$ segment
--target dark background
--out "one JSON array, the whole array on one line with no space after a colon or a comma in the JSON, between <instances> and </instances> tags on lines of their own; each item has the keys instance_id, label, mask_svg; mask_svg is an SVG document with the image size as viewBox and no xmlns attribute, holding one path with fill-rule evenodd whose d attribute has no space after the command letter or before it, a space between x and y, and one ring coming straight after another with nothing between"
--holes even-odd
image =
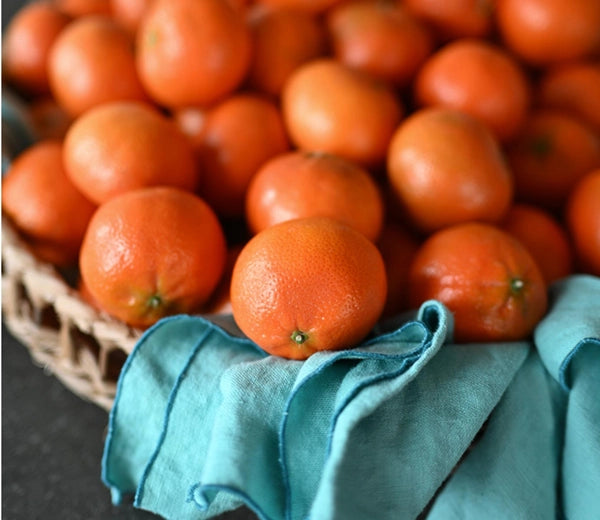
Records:
<instances>
[{"instance_id":1,"label":"dark background","mask_svg":"<svg viewBox=\"0 0 600 520\"><path fill-rule=\"evenodd\" d=\"M104 519L137 520L160 518L148 513L135 509L130 505L112 507L109 490L101 482L101 460L108 415L106 411L91 403L84 401L69 391L53 376L34 364L27 349L8 332L2 324L2 520L17 520L57 519L66 520L97 520ZM2 31L18 8L25 5L26 1L2 0ZM256 517L246 509L218 517L223 520L249 520Z\"/></svg>"}]
</instances>

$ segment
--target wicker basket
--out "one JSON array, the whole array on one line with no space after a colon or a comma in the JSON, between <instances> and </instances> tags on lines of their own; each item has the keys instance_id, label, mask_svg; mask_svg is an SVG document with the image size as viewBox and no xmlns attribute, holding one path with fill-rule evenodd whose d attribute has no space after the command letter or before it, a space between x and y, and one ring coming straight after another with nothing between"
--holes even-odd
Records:
<instances>
[{"instance_id":1,"label":"wicker basket","mask_svg":"<svg viewBox=\"0 0 600 520\"><path fill-rule=\"evenodd\" d=\"M143 331L127 326L96 310L82 299L76 290L67 283L67 278L51 265L38 261L25 247L15 230L3 216L2 221L2 309L4 322L8 330L28 348L34 361L52 373L77 395L109 410L113 404L118 376L125 360Z\"/></svg>"}]
</instances>

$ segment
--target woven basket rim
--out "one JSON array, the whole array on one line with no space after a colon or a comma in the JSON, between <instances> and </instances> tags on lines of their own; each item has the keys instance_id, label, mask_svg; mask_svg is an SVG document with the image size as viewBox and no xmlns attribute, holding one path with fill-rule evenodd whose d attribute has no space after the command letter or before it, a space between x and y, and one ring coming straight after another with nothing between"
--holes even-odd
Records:
<instances>
[{"instance_id":1,"label":"woven basket rim","mask_svg":"<svg viewBox=\"0 0 600 520\"><path fill-rule=\"evenodd\" d=\"M37 259L29 250L10 220L3 213L2 218L2 315L5 324L10 333L28 349L34 363L56 376L67 388L80 397L94 403L108 411L112 408L116 391L116 383L121 367L144 331L126 325L92 306L82 298L78 291L68 283L66 277L55 266Z\"/></svg>"}]
</instances>

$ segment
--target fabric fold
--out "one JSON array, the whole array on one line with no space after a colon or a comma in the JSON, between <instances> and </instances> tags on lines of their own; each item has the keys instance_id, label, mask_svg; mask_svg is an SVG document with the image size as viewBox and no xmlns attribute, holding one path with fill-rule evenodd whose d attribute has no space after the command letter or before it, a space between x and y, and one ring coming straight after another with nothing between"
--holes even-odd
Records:
<instances>
[{"instance_id":1,"label":"fabric fold","mask_svg":"<svg viewBox=\"0 0 600 520\"><path fill-rule=\"evenodd\" d=\"M526 360L513 379L487 421L481 436L473 445L436 498L429 512L428 520L477 520L483 518L523 520L559 518L559 501L557 495L562 437L559 429L561 412L564 401L560 387L548 374L534 349L530 349Z\"/></svg>"},{"instance_id":2,"label":"fabric fold","mask_svg":"<svg viewBox=\"0 0 600 520\"><path fill-rule=\"evenodd\" d=\"M561 493L565 517L573 520L597 517L600 507L600 278L586 275L578 275L555 283L551 288L551 310L535 330L535 343L547 369L563 388L567 401L564 421L559 426L564 434L564 445L562 453Z\"/></svg>"},{"instance_id":3,"label":"fabric fold","mask_svg":"<svg viewBox=\"0 0 600 520\"><path fill-rule=\"evenodd\" d=\"M600 482L599 333L600 280L591 277L573 277L553 286L551 311L535 332L534 341L456 345L452 341L452 316L440 302L428 302L390 332L378 333L354 349L317 353L304 362L269 356L248 339L234 335L202 317L179 316L162 320L141 338L122 371L115 404L111 412L103 462L103 479L117 503L135 492L135 505L170 519L207 519L245 504L264 520L310 520L426 518L548 518L564 512L569 519L587 518L600 508L597 499Z\"/></svg>"}]
</instances>

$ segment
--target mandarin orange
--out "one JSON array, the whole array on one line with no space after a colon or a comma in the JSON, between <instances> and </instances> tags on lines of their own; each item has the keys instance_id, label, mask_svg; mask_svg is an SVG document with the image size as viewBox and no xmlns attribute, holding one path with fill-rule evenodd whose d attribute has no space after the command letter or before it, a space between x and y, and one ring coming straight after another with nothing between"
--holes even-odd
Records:
<instances>
[{"instance_id":1,"label":"mandarin orange","mask_svg":"<svg viewBox=\"0 0 600 520\"><path fill-rule=\"evenodd\" d=\"M292 219L313 216L326 216L337 219L355 228L372 241L377 239L383 226L384 214L383 200L376 182L365 169L350 161L334 155L317 152L292 151L286 154L278 155L263 165L252 179L246 194L246 220L251 231L257 233L275 224Z\"/></svg>"},{"instance_id":2,"label":"mandarin orange","mask_svg":"<svg viewBox=\"0 0 600 520\"><path fill-rule=\"evenodd\" d=\"M71 23L60 33L50 51L48 62L48 72L51 91L56 100L71 116L75 117L98 105L113 101L147 101L148 97L137 74L135 63L135 52L132 37L110 17L97 15L80 17Z\"/></svg>"},{"instance_id":3,"label":"mandarin orange","mask_svg":"<svg viewBox=\"0 0 600 520\"><path fill-rule=\"evenodd\" d=\"M487 126L473 116L457 110L439 107L417 110L398 127L389 146L387 173L390 185L403 212L420 231L427 233L461 222L472 220L496 222L502 218L512 202L512 175L505 163L499 143Z\"/></svg>"},{"instance_id":4,"label":"mandarin orange","mask_svg":"<svg viewBox=\"0 0 600 520\"><path fill-rule=\"evenodd\" d=\"M242 14L233 7L231 3L221 0L156 0L142 19L137 32L136 59L138 73L144 86L157 103L173 108L211 103L223 98L231 93L242 83L250 64L252 43L249 28Z\"/></svg>"},{"instance_id":5,"label":"mandarin orange","mask_svg":"<svg viewBox=\"0 0 600 520\"><path fill-rule=\"evenodd\" d=\"M199 172L191 144L174 123L151 105L133 102L107 103L90 110L75 120L67 132L64 143L64 160L67 173L75 185L94 202L101 203L126 191L151 185L169 185L192 191L198 187Z\"/></svg>"},{"instance_id":6,"label":"mandarin orange","mask_svg":"<svg viewBox=\"0 0 600 520\"><path fill-rule=\"evenodd\" d=\"M268 353L292 359L305 359L315 352L353 347L367 335L380 317L386 298L386 278L383 260L375 245L361 233L341 222L325 217L310 217L287 221L271 227L254 236L243 248L235 264L231 282L231 302L234 319L242 331Z\"/></svg>"},{"instance_id":7,"label":"mandarin orange","mask_svg":"<svg viewBox=\"0 0 600 520\"><path fill-rule=\"evenodd\" d=\"M342 63L399 87L406 86L434 48L434 39L428 26L414 16L398 3L388 2L373 2L369 0L359 0L351 2L343 2L328 11L326 21L334 56Z\"/></svg>"},{"instance_id":8,"label":"mandarin orange","mask_svg":"<svg viewBox=\"0 0 600 520\"><path fill-rule=\"evenodd\" d=\"M547 310L547 286L536 262L524 246L510 234L490 224L468 222L448 227L431 235L421 246L414 257L409 276L409 294L411 305L415 307L430 299L437 299L447 306L454 316L454 340L460 342L511 341L527 339Z\"/></svg>"},{"instance_id":9,"label":"mandarin orange","mask_svg":"<svg viewBox=\"0 0 600 520\"><path fill-rule=\"evenodd\" d=\"M53 3L39 0L23 6L9 22L4 32L2 40L2 71L4 80L29 94L47 93L50 89L47 66L50 49L59 35L70 21L69 17L58 9Z\"/></svg>"},{"instance_id":10,"label":"mandarin orange","mask_svg":"<svg viewBox=\"0 0 600 520\"><path fill-rule=\"evenodd\" d=\"M580 119L565 112L553 109L537 109L529 115L522 129L515 138L506 148L506 155L515 180L515 196L518 201L541 206L554 211L561 209L569 192L580 178L591 170L600 166L600 135Z\"/></svg>"},{"instance_id":11,"label":"mandarin orange","mask_svg":"<svg viewBox=\"0 0 600 520\"><path fill-rule=\"evenodd\" d=\"M225 267L226 243L222 228L213 210L198 196L178 188L158 186L133 190L113 198L100 206L90 222L81 247L79 265L83 282L96 304L109 314L130 325L143 328L170 314L198 312L216 289Z\"/></svg>"},{"instance_id":12,"label":"mandarin orange","mask_svg":"<svg viewBox=\"0 0 600 520\"><path fill-rule=\"evenodd\" d=\"M2 208L4 213L9 216L15 226L24 236L26 241L37 256L42 260L61 265L75 264L86 228L96 208L74 185L65 173L62 157L62 146L59 140L42 140L25 150L10 166L2 182Z\"/></svg>"},{"instance_id":13,"label":"mandarin orange","mask_svg":"<svg viewBox=\"0 0 600 520\"><path fill-rule=\"evenodd\" d=\"M530 107L530 88L529 81L520 63L502 48L486 40L481 39L467 38L452 41L430 56L419 71L414 84L415 99L422 106L441 106L461 110L479 118L483 122L488 125L501 141L507 141L516 134L524 122Z\"/></svg>"},{"instance_id":14,"label":"mandarin orange","mask_svg":"<svg viewBox=\"0 0 600 520\"><path fill-rule=\"evenodd\" d=\"M332 58L324 58L309 62L297 68L285 84L282 94L282 110L287 129L294 144L303 150L327 152L353 160L368 167L375 167L384 162L390 139L402 117L404 109L400 99L392 89L365 73L353 69Z\"/></svg>"}]
</instances>

